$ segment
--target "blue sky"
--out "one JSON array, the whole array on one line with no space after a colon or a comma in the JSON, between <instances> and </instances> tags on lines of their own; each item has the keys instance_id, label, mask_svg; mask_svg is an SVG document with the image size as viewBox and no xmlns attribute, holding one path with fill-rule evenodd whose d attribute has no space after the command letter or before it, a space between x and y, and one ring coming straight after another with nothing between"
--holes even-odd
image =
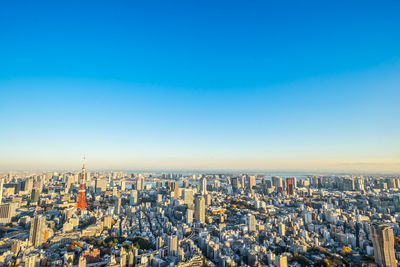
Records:
<instances>
[{"instance_id":1,"label":"blue sky","mask_svg":"<svg viewBox=\"0 0 400 267\"><path fill-rule=\"evenodd\" d=\"M314 1L159 1L47 1L11 1L0 6L0 162L0 169L37 169L78 168L83 152L88 156L88 167L127 169L202 169L307 170L400 171L400 17L400 1L336 1L332 2Z\"/></svg>"}]
</instances>

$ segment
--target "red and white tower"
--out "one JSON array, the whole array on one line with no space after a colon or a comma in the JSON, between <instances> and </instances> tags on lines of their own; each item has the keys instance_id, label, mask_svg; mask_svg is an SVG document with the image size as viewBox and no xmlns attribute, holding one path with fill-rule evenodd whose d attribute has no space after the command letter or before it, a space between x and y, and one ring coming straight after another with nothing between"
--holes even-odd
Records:
<instances>
[{"instance_id":1,"label":"red and white tower","mask_svg":"<svg viewBox=\"0 0 400 267\"><path fill-rule=\"evenodd\" d=\"M81 178L79 190L77 201L75 207L81 209L79 210L83 211L87 208L87 204L85 194L85 184L84 186L85 178L85 156L83 159L83 164Z\"/></svg>"}]
</instances>

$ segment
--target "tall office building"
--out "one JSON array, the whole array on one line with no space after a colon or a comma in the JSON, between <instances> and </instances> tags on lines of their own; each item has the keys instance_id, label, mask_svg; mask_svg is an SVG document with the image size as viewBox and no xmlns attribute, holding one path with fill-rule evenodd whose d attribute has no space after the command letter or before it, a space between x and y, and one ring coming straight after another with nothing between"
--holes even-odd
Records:
<instances>
[{"instance_id":1,"label":"tall office building","mask_svg":"<svg viewBox=\"0 0 400 267\"><path fill-rule=\"evenodd\" d=\"M287 261L287 256L285 255L280 255L276 257L275 264L276 267L286 267L288 266Z\"/></svg>"},{"instance_id":2,"label":"tall office building","mask_svg":"<svg viewBox=\"0 0 400 267\"><path fill-rule=\"evenodd\" d=\"M156 200L158 204L162 204L163 202L163 195L161 194L157 194L157 200Z\"/></svg>"},{"instance_id":3,"label":"tall office building","mask_svg":"<svg viewBox=\"0 0 400 267\"><path fill-rule=\"evenodd\" d=\"M186 214L186 223L190 224L191 223L193 222L193 210L191 209L187 209Z\"/></svg>"},{"instance_id":4,"label":"tall office building","mask_svg":"<svg viewBox=\"0 0 400 267\"><path fill-rule=\"evenodd\" d=\"M65 184L66 190L67 193L70 189L73 183L74 185L75 181L75 177L71 175L68 175L66 178Z\"/></svg>"},{"instance_id":5,"label":"tall office building","mask_svg":"<svg viewBox=\"0 0 400 267\"><path fill-rule=\"evenodd\" d=\"M177 256L178 248L178 240L177 236L173 235L172 235L168 237L168 250L169 256Z\"/></svg>"},{"instance_id":6,"label":"tall office building","mask_svg":"<svg viewBox=\"0 0 400 267\"><path fill-rule=\"evenodd\" d=\"M126 189L126 183L125 179L122 179L121 182L121 191L125 191Z\"/></svg>"},{"instance_id":7,"label":"tall office building","mask_svg":"<svg viewBox=\"0 0 400 267\"><path fill-rule=\"evenodd\" d=\"M95 188L96 192L105 192L107 189L107 183L108 183L106 179L102 178L96 178L95 183Z\"/></svg>"},{"instance_id":8,"label":"tall office building","mask_svg":"<svg viewBox=\"0 0 400 267\"><path fill-rule=\"evenodd\" d=\"M281 236L285 236L286 232L286 230L285 232L286 228L285 224L281 223L279 225L279 235Z\"/></svg>"},{"instance_id":9,"label":"tall office building","mask_svg":"<svg viewBox=\"0 0 400 267\"><path fill-rule=\"evenodd\" d=\"M238 177L232 177L231 179L231 183L233 190L234 190L236 191L239 187Z\"/></svg>"},{"instance_id":10,"label":"tall office building","mask_svg":"<svg viewBox=\"0 0 400 267\"><path fill-rule=\"evenodd\" d=\"M363 177L357 177L355 180L355 185L357 190L362 191L364 190L364 181Z\"/></svg>"},{"instance_id":11,"label":"tall office building","mask_svg":"<svg viewBox=\"0 0 400 267\"><path fill-rule=\"evenodd\" d=\"M156 239L156 248L157 250L161 249L164 245L164 241L162 237L160 236L159 235Z\"/></svg>"},{"instance_id":12,"label":"tall office building","mask_svg":"<svg viewBox=\"0 0 400 267\"><path fill-rule=\"evenodd\" d=\"M202 177L201 179L200 186L200 190L202 195L208 194L207 193L207 181L206 177Z\"/></svg>"},{"instance_id":13,"label":"tall office building","mask_svg":"<svg viewBox=\"0 0 400 267\"><path fill-rule=\"evenodd\" d=\"M90 183L92 181L92 177L90 172L86 172L86 181Z\"/></svg>"},{"instance_id":14,"label":"tall office building","mask_svg":"<svg viewBox=\"0 0 400 267\"><path fill-rule=\"evenodd\" d=\"M32 190L31 197L31 202L35 203L39 202L40 198L40 194L41 194L39 190L39 189L36 188Z\"/></svg>"},{"instance_id":15,"label":"tall office building","mask_svg":"<svg viewBox=\"0 0 400 267\"><path fill-rule=\"evenodd\" d=\"M82 255L79 257L78 263L78 267L86 267L87 263L86 262L86 257Z\"/></svg>"},{"instance_id":16,"label":"tall office building","mask_svg":"<svg viewBox=\"0 0 400 267\"><path fill-rule=\"evenodd\" d=\"M136 205L138 200L138 191L136 190L132 190L129 198L129 204L132 205Z\"/></svg>"},{"instance_id":17,"label":"tall office building","mask_svg":"<svg viewBox=\"0 0 400 267\"><path fill-rule=\"evenodd\" d=\"M43 180L44 184L48 184L52 179L53 175L53 173L49 172L45 174L44 181Z\"/></svg>"},{"instance_id":18,"label":"tall office building","mask_svg":"<svg viewBox=\"0 0 400 267\"><path fill-rule=\"evenodd\" d=\"M143 191L144 189L145 182L144 180L144 176L140 175L139 176L137 179L136 188L139 191Z\"/></svg>"},{"instance_id":19,"label":"tall office building","mask_svg":"<svg viewBox=\"0 0 400 267\"><path fill-rule=\"evenodd\" d=\"M17 239L13 239L12 242L11 248L11 252L13 252L13 255L16 256L18 255L21 249L21 247L22 241Z\"/></svg>"},{"instance_id":20,"label":"tall office building","mask_svg":"<svg viewBox=\"0 0 400 267\"><path fill-rule=\"evenodd\" d=\"M195 199L195 218L196 222L204 223L205 221L205 201L204 196L200 195L197 195Z\"/></svg>"},{"instance_id":21,"label":"tall office building","mask_svg":"<svg viewBox=\"0 0 400 267\"><path fill-rule=\"evenodd\" d=\"M273 186L276 188L282 187L283 185L282 178L277 176L274 176L271 178Z\"/></svg>"},{"instance_id":22,"label":"tall office building","mask_svg":"<svg viewBox=\"0 0 400 267\"><path fill-rule=\"evenodd\" d=\"M183 193L184 203L189 206L193 206L193 191L190 189L184 189Z\"/></svg>"},{"instance_id":23,"label":"tall office building","mask_svg":"<svg viewBox=\"0 0 400 267\"><path fill-rule=\"evenodd\" d=\"M103 221L103 227L107 229L111 229L112 225L112 220L113 220L111 216L104 216Z\"/></svg>"},{"instance_id":24,"label":"tall office building","mask_svg":"<svg viewBox=\"0 0 400 267\"><path fill-rule=\"evenodd\" d=\"M16 207L14 203L3 203L5 204L0 204L0 224L6 224L10 223L12 218L15 214Z\"/></svg>"},{"instance_id":25,"label":"tall office building","mask_svg":"<svg viewBox=\"0 0 400 267\"><path fill-rule=\"evenodd\" d=\"M124 266L123 267L127 266L127 258L128 254L126 252L124 248L123 247L120 251L120 266Z\"/></svg>"},{"instance_id":26,"label":"tall office building","mask_svg":"<svg viewBox=\"0 0 400 267\"><path fill-rule=\"evenodd\" d=\"M134 265L134 261L135 257L133 251L130 250L128 253L128 265L129 267L133 267Z\"/></svg>"},{"instance_id":27,"label":"tall office building","mask_svg":"<svg viewBox=\"0 0 400 267\"><path fill-rule=\"evenodd\" d=\"M42 245L43 244L45 228L46 228L46 218L41 215L37 215L39 216L35 216L31 224L29 240L32 246L36 248Z\"/></svg>"},{"instance_id":28,"label":"tall office building","mask_svg":"<svg viewBox=\"0 0 400 267\"><path fill-rule=\"evenodd\" d=\"M286 181L286 190L288 195L293 195L295 190L295 178L287 178Z\"/></svg>"},{"instance_id":29,"label":"tall office building","mask_svg":"<svg viewBox=\"0 0 400 267\"><path fill-rule=\"evenodd\" d=\"M175 182L172 182L171 187L171 192L174 192L174 198L175 200L179 199L179 184L176 180Z\"/></svg>"},{"instance_id":30,"label":"tall office building","mask_svg":"<svg viewBox=\"0 0 400 267\"><path fill-rule=\"evenodd\" d=\"M252 190L253 188L256 184L256 178L253 174L252 176L249 176L248 181L248 190Z\"/></svg>"},{"instance_id":31,"label":"tall office building","mask_svg":"<svg viewBox=\"0 0 400 267\"><path fill-rule=\"evenodd\" d=\"M121 211L121 198L117 198L116 200L115 198L114 209L114 214L119 215Z\"/></svg>"},{"instance_id":32,"label":"tall office building","mask_svg":"<svg viewBox=\"0 0 400 267\"><path fill-rule=\"evenodd\" d=\"M255 215L249 214L247 218L248 228L249 232L253 232L256 231L256 218L253 216Z\"/></svg>"},{"instance_id":33,"label":"tall office building","mask_svg":"<svg viewBox=\"0 0 400 267\"><path fill-rule=\"evenodd\" d=\"M241 188L243 189L247 188L245 186L247 178L247 176L246 175L242 175L241 177L240 184Z\"/></svg>"},{"instance_id":34,"label":"tall office building","mask_svg":"<svg viewBox=\"0 0 400 267\"><path fill-rule=\"evenodd\" d=\"M374 249L375 261L378 266L387 267L393 267L397 266L397 262L395 257L393 229L389 226L384 224L372 224L371 227L371 237Z\"/></svg>"},{"instance_id":35,"label":"tall office building","mask_svg":"<svg viewBox=\"0 0 400 267\"><path fill-rule=\"evenodd\" d=\"M40 266L40 263L38 258L36 254L29 254L23 257L24 265L26 267L35 267Z\"/></svg>"},{"instance_id":36,"label":"tall office building","mask_svg":"<svg viewBox=\"0 0 400 267\"><path fill-rule=\"evenodd\" d=\"M22 191L26 194L30 194L32 190L33 186L33 178L29 178L25 179L25 180L21 182L21 191Z\"/></svg>"}]
</instances>

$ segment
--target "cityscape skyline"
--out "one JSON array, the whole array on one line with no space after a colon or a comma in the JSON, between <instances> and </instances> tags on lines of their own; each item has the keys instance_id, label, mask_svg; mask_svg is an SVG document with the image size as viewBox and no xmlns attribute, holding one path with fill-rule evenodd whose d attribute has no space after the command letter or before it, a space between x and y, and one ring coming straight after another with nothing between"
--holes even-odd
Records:
<instances>
[{"instance_id":1,"label":"cityscape skyline","mask_svg":"<svg viewBox=\"0 0 400 267\"><path fill-rule=\"evenodd\" d=\"M400 262L400 1L290 1L185 0L155 1L115 0L80 1L21 0L0 2L0 266L37 267L361 267L399 267Z\"/></svg>"}]
</instances>

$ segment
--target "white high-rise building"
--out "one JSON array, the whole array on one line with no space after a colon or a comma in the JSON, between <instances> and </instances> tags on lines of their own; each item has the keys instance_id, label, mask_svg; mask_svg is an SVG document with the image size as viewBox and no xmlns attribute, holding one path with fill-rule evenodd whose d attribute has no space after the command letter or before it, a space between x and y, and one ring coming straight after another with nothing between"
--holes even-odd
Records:
<instances>
[{"instance_id":1,"label":"white high-rise building","mask_svg":"<svg viewBox=\"0 0 400 267\"><path fill-rule=\"evenodd\" d=\"M25 263L24 267L34 267L39 266L38 258L36 254L30 254L25 256L24 255L23 259Z\"/></svg>"},{"instance_id":2,"label":"white high-rise building","mask_svg":"<svg viewBox=\"0 0 400 267\"><path fill-rule=\"evenodd\" d=\"M193 210L191 209L187 209L186 214L186 223L189 224L193 222Z\"/></svg>"},{"instance_id":3,"label":"white high-rise building","mask_svg":"<svg viewBox=\"0 0 400 267\"><path fill-rule=\"evenodd\" d=\"M144 189L145 183L143 175L139 175L139 177L137 179L137 188L135 188L139 191L143 191Z\"/></svg>"},{"instance_id":4,"label":"white high-rise building","mask_svg":"<svg viewBox=\"0 0 400 267\"><path fill-rule=\"evenodd\" d=\"M189 206L192 206L193 204L193 191L190 189L184 189L183 194L184 199L184 203Z\"/></svg>"},{"instance_id":5,"label":"white high-rise building","mask_svg":"<svg viewBox=\"0 0 400 267\"><path fill-rule=\"evenodd\" d=\"M200 186L200 190L202 195L206 195L207 193L207 181L206 177L202 177L201 179Z\"/></svg>"},{"instance_id":6,"label":"white high-rise building","mask_svg":"<svg viewBox=\"0 0 400 267\"><path fill-rule=\"evenodd\" d=\"M286 230L285 224L281 223L279 225L279 235L281 236L285 236L285 232L286 234L285 230Z\"/></svg>"},{"instance_id":7,"label":"white high-rise building","mask_svg":"<svg viewBox=\"0 0 400 267\"><path fill-rule=\"evenodd\" d=\"M137 204L138 196L138 191L136 190L132 190L129 198L129 204L131 205L135 205Z\"/></svg>"},{"instance_id":8,"label":"white high-rise building","mask_svg":"<svg viewBox=\"0 0 400 267\"><path fill-rule=\"evenodd\" d=\"M248 228L249 232L253 232L256 231L256 218L253 216L255 215L249 214L247 218Z\"/></svg>"},{"instance_id":9,"label":"white high-rise building","mask_svg":"<svg viewBox=\"0 0 400 267\"><path fill-rule=\"evenodd\" d=\"M126 182L124 178L121 182L121 191L125 191L126 189Z\"/></svg>"},{"instance_id":10,"label":"white high-rise building","mask_svg":"<svg viewBox=\"0 0 400 267\"><path fill-rule=\"evenodd\" d=\"M33 179L31 178L29 178L25 180L24 190L26 194L30 194L32 192L33 184Z\"/></svg>"},{"instance_id":11,"label":"white high-rise building","mask_svg":"<svg viewBox=\"0 0 400 267\"><path fill-rule=\"evenodd\" d=\"M242 189L246 189L245 188L246 175L242 175L241 178L240 185Z\"/></svg>"},{"instance_id":12,"label":"white high-rise building","mask_svg":"<svg viewBox=\"0 0 400 267\"><path fill-rule=\"evenodd\" d=\"M200 195L197 195L195 199L195 218L196 222L205 223L205 201L204 196Z\"/></svg>"}]
</instances>

